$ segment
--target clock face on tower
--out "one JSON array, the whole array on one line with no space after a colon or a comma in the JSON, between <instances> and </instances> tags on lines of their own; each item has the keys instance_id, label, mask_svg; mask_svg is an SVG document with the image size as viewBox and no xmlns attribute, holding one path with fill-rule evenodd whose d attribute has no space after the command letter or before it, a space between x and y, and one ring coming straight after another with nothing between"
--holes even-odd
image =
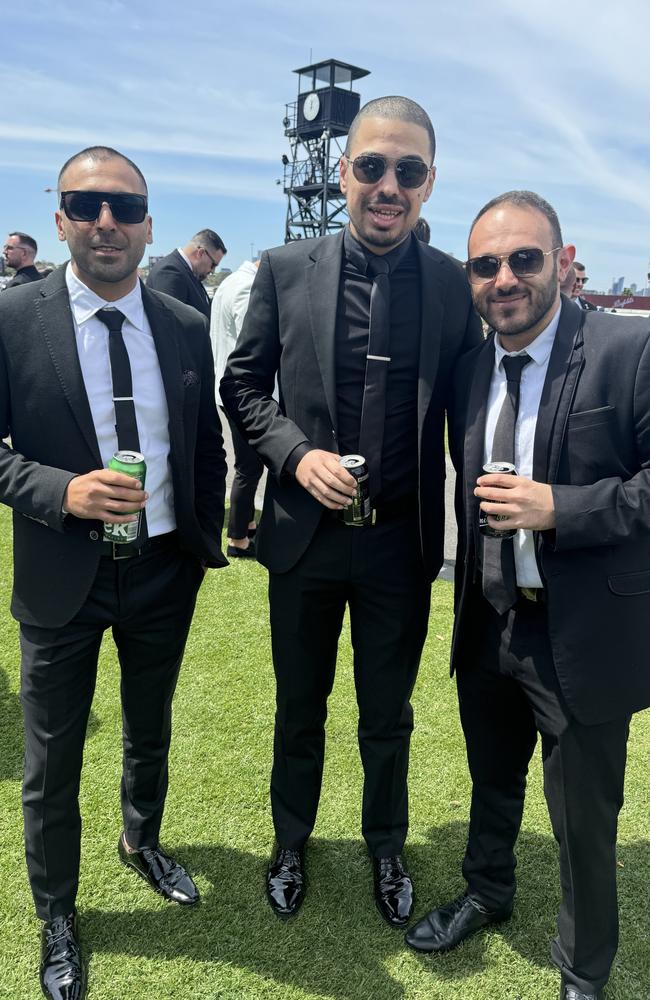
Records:
<instances>
[{"instance_id":1,"label":"clock face on tower","mask_svg":"<svg viewBox=\"0 0 650 1000\"><path fill-rule=\"evenodd\" d=\"M303 114L306 121L313 121L319 113L320 107L320 100L317 93L311 92L306 97L303 104Z\"/></svg>"}]
</instances>

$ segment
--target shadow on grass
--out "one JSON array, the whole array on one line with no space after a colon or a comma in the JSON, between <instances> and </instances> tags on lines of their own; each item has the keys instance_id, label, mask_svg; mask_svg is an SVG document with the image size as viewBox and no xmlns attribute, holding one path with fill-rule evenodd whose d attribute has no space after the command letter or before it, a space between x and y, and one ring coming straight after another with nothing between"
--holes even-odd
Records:
<instances>
[{"instance_id":1,"label":"shadow on grass","mask_svg":"<svg viewBox=\"0 0 650 1000\"><path fill-rule=\"evenodd\" d=\"M385 926L373 906L371 864L360 842L312 839L307 853L308 895L299 916L283 923L271 913L263 891L266 860L245 852L214 845L176 847L172 850L197 877L202 891L202 906L186 911L151 901L151 909L145 909L149 890L124 871L120 888L133 907L124 912L82 911L83 940L87 950L164 960L185 959L234 966L304 991L345 1000L355 996L373 996L398 1000L405 995L403 988L391 975L385 963L405 950L402 933ZM559 879L555 844L553 838L524 832L519 839L519 888L514 916L509 923L468 940L455 953L433 957L411 956L427 973L440 982L461 982L491 964L487 954L490 936L498 934L529 963L546 968L559 900ZM406 853L418 894L417 915L450 899L461 889L460 862L466 834L466 824L453 823L432 832L432 844L411 846ZM642 943L649 929L643 885L629 885L625 897L625 918ZM647 866L648 844L625 846L631 872L642 870L634 861L641 850Z\"/></svg>"},{"instance_id":2,"label":"shadow on grass","mask_svg":"<svg viewBox=\"0 0 650 1000\"><path fill-rule=\"evenodd\" d=\"M24 735L21 705L19 695L11 690L6 671L0 666L0 781L7 780L22 781L24 754ZM95 713L91 711L88 724L87 739L91 738L99 730L101 723Z\"/></svg>"},{"instance_id":3,"label":"shadow on grass","mask_svg":"<svg viewBox=\"0 0 650 1000\"><path fill-rule=\"evenodd\" d=\"M24 749L22 714L19 696L11 691L6 671L0 666L0 780L20 780L22 776Z\"/></svg>"}]
</instances>

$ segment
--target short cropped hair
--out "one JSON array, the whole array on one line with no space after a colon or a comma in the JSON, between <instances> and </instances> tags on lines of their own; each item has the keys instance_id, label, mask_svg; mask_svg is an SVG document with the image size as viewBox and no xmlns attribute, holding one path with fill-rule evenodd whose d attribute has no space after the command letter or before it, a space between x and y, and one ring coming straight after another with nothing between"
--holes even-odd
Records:
<instances>
[{"instance_id":1,"label":"short cropped hair","mask_svg":"<svg viewBox=\"0 0 650 1000\"><path fill-rule=\"evenodd\" d=\"M354 118L349 131L346 144L345 155L349 155L350 150L356 136L359 126L364 119L374 117L409 122L420 126L426 131L429 138L431 157L431 164L434 160L436 147L435 131L429 116L420 105L410 99L399 96L387 96L372 100L363 106Z\"/></svg>"},{"instance_id":2,"label":"short cropped hair","mask_svg":"<svg viewBox=\"0 0 650 1000\"><path fill-rule=\"evenodd\" d=\"M221 252L225 255L227 252L224 242L216 232L207 228L199 231L191 238L190 242L198 247L206 247L217 252Z\"/></svg>"},{"instance_id":3,"label":"short cropped hair","mask_svg":"<svg viewBox=\"0 0 650 1000\"><path fill-rule=\"evenodd\" d=\"M470 235L479 219L489 211L503 204L511 204L523 208L531 208L541 213L547 220L550 226L553 244L558 247L563 245L561 230L557 214L551 205L539 195L531 191L523 190L516 190L507 192L492 199L479 211L472 223L470 230Z\"/></svg>"},{"instance_id":4,"label":"short cropped hair","mask_svg":"<svg viewBox=\"0 0 650 1000\"><path fill-rule=\"evenodd\" d=\"M579 262L574 260L573 262L573 266L575 270L585 271L586 269L585 265Z\"/></svg>"},{"instance_id":5,"label":"short cropped hair","mask_svg":"<svg viewBox=\"0 0 650 1000\"><path fill-rule=\"evenodd\" d=\"M96 162L100 162L116 158L120 158L129 165L139 178L146 194L148 194L147 184L143 174L137 165L128 157L113 148L104 146L91 146L71 156L64 164L59 173L57 185L59 193L62 189L62 178L69 167L78 160L85 159L90 159Z\"/></svg>"},{"instance_id":6,"label":"short cropped hair","mask_svg":"<svg viewBox=\"0 0 650 1000\"><path fill-rule=\"evenodd\" d=\"M37 242L32 237L25 233L19 231L15 231L8 234L9 237L17 237L21 243L32 251L34 256L36 256L38 251Z\"/></svg>"}]
</instances>

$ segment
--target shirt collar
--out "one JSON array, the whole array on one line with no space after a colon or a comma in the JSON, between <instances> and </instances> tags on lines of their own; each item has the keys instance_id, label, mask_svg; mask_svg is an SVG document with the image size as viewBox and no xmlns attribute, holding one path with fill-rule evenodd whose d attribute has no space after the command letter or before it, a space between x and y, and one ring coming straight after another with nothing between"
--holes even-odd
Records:
<instances>
[{"instance_id":1,"label":"shirt collar","mask_svg":"<svg viewBox=\"0 0 650 1000\"><path fill-rule=\"evenodd\" d=\"M184 252L182 248L178 247L177 251L191 272L194 274L191 262L187 256Z\"/></svg>"},{"instance_id":2,"label":"shirt collar","mask_svg":"<svg viewBox=\"0 0 650 1000\"><path fill-rule=\"evenodd\" d=\"M549 324L527 347L517 351L508 351L501 345L499 333L495 334L495 369L499 369L504 355L515 356L525 353L530 356L533 362L541 366L546 364L550 355L553 345L560 318L561 306L558 307Z\"/></svg>"},{"instance_id":3,"label":"shirt collar","mask_svg":"<svg viewBox=\"0 0 650 1000\"><path fill-rule=\"evenodd\" d=\"M78 326L90 319L101 308L110 307L118 309L122 312L132 326L141 331L144 330L144 310L140 282L137 280L135 287L125 296L118 300L108 302L100 297L83 283L74 273L70 263L67 263L65 277L73 316Z\"/></svg>"},{"instance_id":4,"label":"shirt collar","mask_svg":"<svg viewBox=\"0 0 650 1000\"><path fill-rule=\"evenodd\" d=\"M366 274L369 259L376 256L355 238L347 225L344 231L344 259L362 274ZM410 258L412 251L414 237L410 233L401 243L381 257L389 264L391 274L399 267L402 262Z\"/></svg>"}]
</instances>

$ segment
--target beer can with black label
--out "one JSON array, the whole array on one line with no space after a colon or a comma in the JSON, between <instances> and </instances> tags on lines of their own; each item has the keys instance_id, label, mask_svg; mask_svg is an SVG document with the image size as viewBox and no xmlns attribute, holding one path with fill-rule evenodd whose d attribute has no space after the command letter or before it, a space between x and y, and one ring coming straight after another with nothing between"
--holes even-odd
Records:
<instances>
[{"instance_id":1,"label":"beer can with black label","mask_svg":"<svg viewBox=\"0 0 650 1000\"><path fill-rule=\"evenodd\" d=\"M117 451L109 461L108 468L114 471L120 472L138 479L143 487L145 482L146 466L143 454L131 451ZM104 540L119 544L128 544L136 541L139 533L142 514L142 509L125 513L138 513L137 521L125 523L104 523Z\"/></svg>"},{"instance_id":2,"label":"beer can with black label","mask_svg":"<svg viewBox=\"0 0 650 1000\"><path fill-rule=\"evenodd\" d=\"M364 526L371 523L372 515L368 485L368 468L364 457L359 455L348 455L340 457L340 465L355 478L357 485L356 494L352 499L352 503L342 511L343 520L346 524L354 526Z\"/></svg>"},{"instance_id":3,"label":"beer can with black label","mask_svg":"<svg viewBox=\"0 0 650 1000\"><path fill-rule=\"evenodd\" d=\"M488 514L479 508L479 530L485 536L502 540L514 537L517 533L516 529L497 530L488 524ZM516 475L515 465L505 462L492 462L484 464L483 469L484 474L497 474ZM507 520L507 518L499 515L493 515L496 521Z\"/></svg>"}]
</instances>

